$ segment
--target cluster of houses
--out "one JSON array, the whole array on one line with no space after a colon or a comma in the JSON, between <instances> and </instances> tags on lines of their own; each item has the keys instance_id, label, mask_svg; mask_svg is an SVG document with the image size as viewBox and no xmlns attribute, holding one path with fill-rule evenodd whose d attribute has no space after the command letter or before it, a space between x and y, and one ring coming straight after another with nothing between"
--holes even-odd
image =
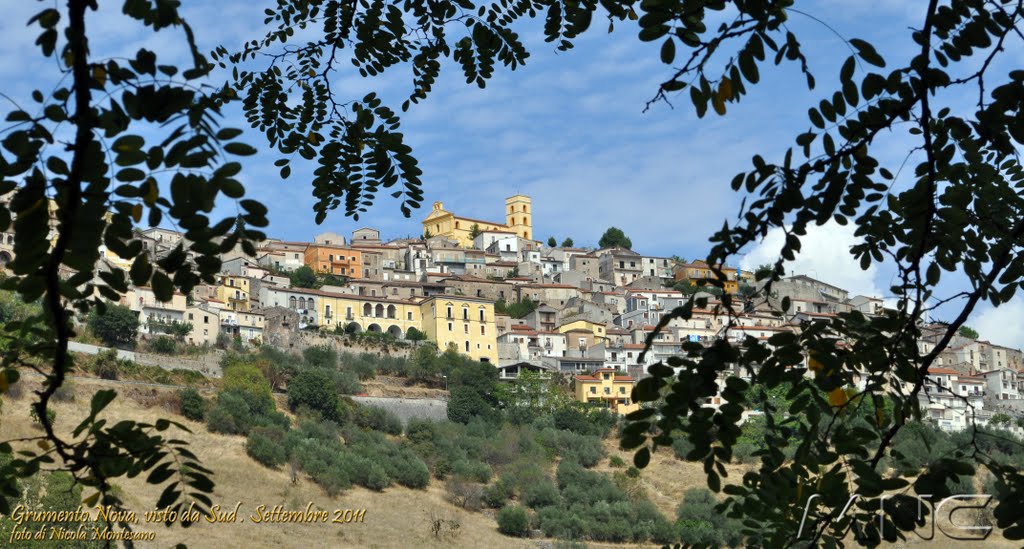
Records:
<instances>
[{"instance_id":1,"label":"cluster of houses","mask_svg":"<svg viewBox=\"0 0 1024 549\"><path fill-rule=\"evenodd\" d=\"M629 395L649 365L679 354L685 342L709 343L723 337L737 342L749 336L764 340L779 332L799 330L802 321L831 317L854 309L871 316L884 312L881 298L849 294L845 290L802 274L777 280L768 298L746 300L756 287L752 273L729 267L716 268L725 278L723 290L746 305L731 318L715 310L716 297L709 294L708 309L695 310L690 320L672 319L656 338L641 364L640 358L645 342L663 316L688 300L687 294L670 288L682 281L700 285L719 277L707 263L644 255L625 248L590 249L548 246L532 238L532 200L522 194L506 199L504 224L460 216L436 202L423 222L423 237L382 240L379 230L361 227L347 236L327 231L308 242L265 240L253 258L238 250L224 255L216 284L198 286L189 296L176 294L170 302L159 302L149 287L132 287L120 302L138 313L143 335L166 333L179 324L192 327L184 340L196 345L212 344L225 337L251 343L278 345L304 330L379 334L399 339L424 337L442 350L452 347L475 359L494 364L503 380L512 380L525 371L571 376L577 399L627 413L638 408ZM958 335L935 363L921 398L929 416L943 429L958 430L974 421L985 421L995 413L1024 414L1024 368L1021 351ZM182 243L183 234L163 228L141 231L145 250L157 259ZM293 286L290 274L303 267L331 277L334 284L313 289ZM945 331L942 325L923 327L922 352L928 352ZM11 234L0 235L0 263L11 259ZM105 263L127 269L131 264L102 249ZM786 297L791 305L784 315L775 314Z\"/></svg>"}]
</instances>

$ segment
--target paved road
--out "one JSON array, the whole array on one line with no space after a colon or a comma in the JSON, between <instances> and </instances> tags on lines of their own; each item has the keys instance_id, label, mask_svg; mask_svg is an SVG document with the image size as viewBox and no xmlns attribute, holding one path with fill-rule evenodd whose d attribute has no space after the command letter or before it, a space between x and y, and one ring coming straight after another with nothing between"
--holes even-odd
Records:
<instances>
[{"instance_id":1,"label":"paved road","mask_svg":"<svg viewBox=\"0 0 1024 549\"><path fill-rule=\"evenodd\" d=\"M72 341L68 341L68 348L70 351L93 355L98 354L103 351L109 350L108 348L99 346ZM136 355L133 351L119 350L118 348L117 353L118 358L127 360L136 361Z\"/></svg>"}]
</instances>

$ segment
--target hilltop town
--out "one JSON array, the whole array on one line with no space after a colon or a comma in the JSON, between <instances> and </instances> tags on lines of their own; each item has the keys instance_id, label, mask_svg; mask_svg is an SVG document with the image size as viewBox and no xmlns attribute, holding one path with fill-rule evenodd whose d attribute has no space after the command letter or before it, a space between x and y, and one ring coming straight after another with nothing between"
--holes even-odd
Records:
<instances>
[{"instance_id":1,"label":"hilltop town","mask_svg":"<svg viewBox=\"0 0 1024 549\"><path fill-rule=\"evenodd\" d=\"M268 238L252 257L237 249L222 256L222 268L215 285L200 285L189 295L175 294L169 302L159 302L150 287L130 287L119 303L137 314L143 339L184 329L183 341L195 346L210 346L230 340L240 346L269 345L288 349L301 333L372 334L384 340L426 340L442 351L451 348L475 360L493 364L502 380L513 380L524 370L570 378L577 401L601 405L623 415L639 407L631 399L632 386L646 374L646 366L680 354L683 342L710 343L722 337L737 342L749 336L765 340L778 333L799 330L802 322L856 310L866 315L883 314L884 304L878 296L855 295L824 281L797 273L775 283L769 296L760 292L754 273L719 265L722 282L706 262L645 255L622 245L593 250L534 240L531 197L517 194L505 200L505 222L486 221L456 214L437 201L422 222L423 237L385 240L377 229L362 227L347 235L324 232L303 243ZM1024 358L1021 351L960 334L939 357L920 396L926 415L942 430L960 431L973 421L982 424L1024 414ZM150 228L138 234L153 262L187 243L182 233L164 228ZM648 338L663 315L686 302L697 291L709 301L688 320L674 319L657 335L642 363L638 361ZM924 325L918 345L928 353L944 332L945 325ZM103 248L100 270L129 269L131 264ZM0 266L13 258L13 233L0 237ZM733 317L717 307L722 291L734 296ZM780 305L785 298L790 305L784 312Z\"/></svg>"}]
</instances>

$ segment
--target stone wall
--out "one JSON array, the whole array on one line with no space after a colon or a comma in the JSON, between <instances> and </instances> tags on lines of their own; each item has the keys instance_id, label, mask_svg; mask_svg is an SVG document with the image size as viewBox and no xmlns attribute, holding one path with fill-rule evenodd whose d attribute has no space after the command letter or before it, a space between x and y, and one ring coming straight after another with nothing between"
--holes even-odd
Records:
<instances>
[{"instance_id":1,"label":"stone wall","mask_svg":"<svg viewBox=\"0 0 1024 549\"><path fill-rule=\"evenodd\" d=\"M447 401L439 399L421 399L405 398L352 396L353 400L362 405L368 405L381 407L393 413L406 425L411 418L426 419L436 421L447 421Z\"/></svg>"}]
</instances>

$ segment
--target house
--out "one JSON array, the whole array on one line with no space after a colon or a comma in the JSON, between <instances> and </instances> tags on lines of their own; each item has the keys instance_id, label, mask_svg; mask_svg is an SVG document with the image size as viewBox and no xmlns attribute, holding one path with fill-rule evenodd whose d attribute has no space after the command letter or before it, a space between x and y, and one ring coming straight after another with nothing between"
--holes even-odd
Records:
<instances>
[{"instance_id":1,"label":"house","mask_svg":"<svg viewBox=\"0 0 1024 549\"><path fill-rule=\"evenodd\" d=\"M346 246L346 240L344 236L333 232L325 232L319 234L314 237L314 244L317 244L329 246Z\"/></svg>"},{"instance_id":2,"label":"house","mask_svg":"<svg viewBox=\"0 0 1024 549\"><path fill-rule=\"evenodd\" d=\"M497 367L499 373L498 377L499 381L509 381L517 379L520 373L527 372L532 372L538 374L542 377L548 378L551 376L551 372L541 365L525 361L522 361L511 364L507 364Z\"/></svg>"},{"instance_id":3,"label":"house","mask_svg":"<svg viewBox=\"0 0 1024 549\"><path fill-rule=\"evenodd\" d=\"M673 277L676 282L688 281L695 285L712 285L712 282L720 280L710 265L701 259L692 262L677 264L673 269ZM719 266L719 270L725 277L723 290L731 295L738 292L741 275L736 268L725 266Z\"/></svg>"},{"instance_id":4,"label":"house","mask_svg":"<svg viewBox=\"0 0 1024 549\"><path fill-rule=\"evenodd\" d=\"M174 292L170 301L164 302L157 300L153 291L150 287L132 287L119 300L120 304L127 307L138 314L140 325L139 334L163 334L170 333L170 326L176 323L185 323L185 313L187 306L187 300L183 293Z\"/></svg>"},{"instance_id":5,"label":"house","mask_svg":"<svg viewBox=\"0 0 1024 549\"><path fill-rule=\"evenodd\" d=\"M515 195L506 199L505 204L506 223L499 223L460 216L445 210L442 202L434 202L432 210L422 222L424 235L442 236L455 241L460 246L464 248L473 248L473 231L506 231L511 232L528 240L532 240L532 202L529 196L521 195Z\"/></svg>"},{"instance_id":6,"label":"house","mask_svg":"<svg viewBox=\"0 0 1024 549\"><path fill-rule=\"evenodd\" d=\"M194 345L215 344L220 332L220 313L219 309L212 307L207 303L202 303L197 305L187 306L185 313L185 322L192 325L192 330L186 337L187 342Z\"/></svg>"},{"instance_id":7,"label":"house","mask_svg":"<svg viewBox=\"0 0 1024 549\"><path fill-rule=\"evenodd\" d=\"M481 361L497 364L498 360L497 333L494 316L494 304L490 300L466 296L454 296L444 295L428 297L420 303L423 331L429 340L434 341L442 351L453 345L459 352Z\"/></svg>"},{"instance_id":8,"label":"house","mask_svg":"<svg viewBox=\"0 0 1024 549\"><path fill-rule=\"evenodd\" d=\"M557 332L566 333L578 329L591 333L595 341L607 340L606 325L586 320L576 320L566 321L557 328ZM570 347L573 345L570 342Z\"/></svg>"},{"instance_id":9,"label":"house","mask_svg":"<svg viewBox=\"0 0 1024 549\"><path fill-rule=\"evenodd\" d=\"M229 309L237 311L246 311L250 310L250 299L251 291L250 280L247 276L231 275L217 275L221 283L216 287L215 298L227 304Z\"/></svg>"},{"instance_id":10,"label":"house","mask_svg":"<svg viewBox=\"0 0 1024 549\"><path fill-rule=\"evenodd\" d=\"M381 242L379 230L372 228L365 227L353 231L351 239L351 246L374 245L379 245Z\"/></svg>"},{"instance_id":11,"label":"house","mask_svg":"<svg viewBox=\"0 0 1024 549\"><path fill-rule=\"evenodd\" d=\"M317 273L326 273L353 278L363 278L362 250L333 245L311 244L305 249L304 258L304 263Z\"/></svg>"},{"instance_id":12,"label":"house","mask_svg":"<svg viewBox=\"0 0 1024 549\"><path fill-rule=\"evenodd\" d=\"M612 248L598 251L598 278L611 281L620 286L624 286L643 276L643 263L641 255L631 250L623 248Z\"/></svg>"},{"instance_id":13,"label":"house","mask_svg":"<svg viewBox=\"0 0 1024 549\"><path fill-rule=\"evenodd\" d=\"M639 405L632 401L631 393L635 382L631 376L619 374L613 368L601 368L588 375L574 375L574 391L577 401L588 404L595 404L609 409L620 414L626 414L639 409Z\"/></svg>"}]
</instances>

